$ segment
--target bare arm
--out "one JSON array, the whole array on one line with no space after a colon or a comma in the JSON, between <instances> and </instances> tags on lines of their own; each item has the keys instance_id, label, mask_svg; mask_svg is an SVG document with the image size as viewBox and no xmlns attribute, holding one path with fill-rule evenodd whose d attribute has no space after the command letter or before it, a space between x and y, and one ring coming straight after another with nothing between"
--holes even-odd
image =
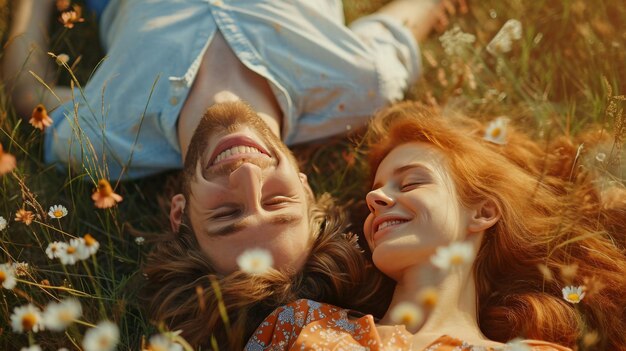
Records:
<instances>
[{"instance_id":1,"label":"bare arm","mask_svg":"<svg viewBox=\"0 0 626 351\"><path fill-rule=\"evenodd\" d=\"M55 108L62 102L69 100L71 95L69 87L55 87L56 69L53 59L47 54L49 50L49 35L48 30L51 13L54 7L55 0L14 0L12 4L12 14L10 34L6 45L2 63L2 71L6 84L6 88L19 115L23 118L28 119L34 107L39 103L43 103L47 109ZM61 100L61 102L42 85L29 71L34 73L50 86Z\"/></svg>"}]
</instances>

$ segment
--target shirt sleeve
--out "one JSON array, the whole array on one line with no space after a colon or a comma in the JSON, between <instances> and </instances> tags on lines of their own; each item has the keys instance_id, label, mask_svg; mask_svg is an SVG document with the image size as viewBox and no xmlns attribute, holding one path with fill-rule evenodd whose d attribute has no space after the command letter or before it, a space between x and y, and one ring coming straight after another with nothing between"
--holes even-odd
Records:
<instances>
[{"instance_id":1,"label":"shirt sleeve","mask_svg":"<svg viewBox=\"0 0 626 351\"><path fill-rule=\"evenodd\" d=\"M350 24L349 28L370 47L376 64L381 85L381 90L385 91L396 101L402 99L406 90L414 83L421 74L422 64L419 47L411 31L394 18L381 14L374 14L359 18Z\"/></svg>"}]
</instances>

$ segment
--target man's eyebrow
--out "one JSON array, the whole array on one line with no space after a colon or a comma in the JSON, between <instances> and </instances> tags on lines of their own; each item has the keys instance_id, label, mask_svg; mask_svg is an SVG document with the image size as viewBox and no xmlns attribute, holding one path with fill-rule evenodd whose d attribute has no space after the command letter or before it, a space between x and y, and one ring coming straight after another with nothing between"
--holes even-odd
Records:
<instances>
[{"instance_id":1,"label":"man's eyebrow","mask_svg":"<svg viewBox=\"0 0 626 351\"><path fill-rule=\"evenodd\" d=\"M421 163L412 163L405 165L396 169L392 172L394 177L399 175L409 170L417 168L421 169L429 174L431 174L431 170L426 166ZM374 190L379 188L383 186L380 182L378 182L374 184L373 183L372 190Z\"/></svg>"},{"instance_id":2,"label":"man's eyebrow","mask_svg":"<svg viewBox=\"0 0 626 351\"><path fill-rule=\"evenodd\" d=\"M208 236L226 236L230 235L235 234L249 227L250 225L248 220L245 218L236 222L219 228L208 232ZM283 214L272 216L268 223L268 224L275 225L294 225L298 223L303 220L303 215Z\"/></svg>"}]
</instances>

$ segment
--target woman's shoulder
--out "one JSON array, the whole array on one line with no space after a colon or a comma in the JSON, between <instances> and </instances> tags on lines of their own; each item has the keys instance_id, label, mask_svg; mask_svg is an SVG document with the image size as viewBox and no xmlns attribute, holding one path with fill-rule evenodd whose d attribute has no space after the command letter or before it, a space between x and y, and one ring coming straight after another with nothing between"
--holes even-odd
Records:
<instances>
[{"instance_id":1,"label":"woman's shoulder","mask_svg":"<svg viewBox=\"0 0 626 351\"><path fill-rule=\"evenodd\" d=\"M514 350L535 351L573 351L570 348L549 342L529 339L515 339L499 346L479 346L448 335L442 335L425 348L424 351L430 351L459 350L472 350L495 351L510 351Z\"/></svg>"},{"instance_id":2,"label":"woman's shoulder","mask_svg":"<svg viewBox=\"0 0 626 351\"><path fill-rule=\"evenodd\" d=\"M553 343L545 341L527 339L522 342L530 347L532 351L572 351L572 349L570 348Z\"/></svg>"}]
</instances>

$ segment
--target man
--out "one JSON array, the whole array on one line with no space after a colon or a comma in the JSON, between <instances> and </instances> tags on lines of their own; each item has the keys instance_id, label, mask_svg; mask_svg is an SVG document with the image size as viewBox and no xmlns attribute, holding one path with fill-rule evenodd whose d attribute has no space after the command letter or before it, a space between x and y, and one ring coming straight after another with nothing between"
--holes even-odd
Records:
<instances>
[{"instance_id":1,"label":"man","mask_svg":"<svg viewBox=\"0 0 626 351\"><path fill-rule=\"evenodd\" d=\"M202 251L206 253L217 272L230 273L237 269L236 259L249 247L266 249L271 254L277 267L297 270L305 259L312 243L316 229L311 228L309 217L309 204L315 200L304 173L299 173L297 163L288 149L253 110L242 101L217 103L209 108L200 122L191 140L184 166L182 192L173 197L170 218L173 232L179 232L181 224L187 225L195 237Z\"/></svg>"},{"instance_id":2,"label":"man","mask_svg":"<svg viewBox=\"0 0 626 351\"><path fill-rule=\"evenodd\" d=\"M13 22L3 64L4 73L18 112L26 119L36 103L43 102L50 109L67 100L52 113L53 125L47 129L44 146L45 160L73 172L87 173L90 178L136 178L183 166L188 150L196 148L192 138L206 109L221 99L237 98L248 102L255 112L243 124L259 118L266 124L266 134L276 136L288 143L303 142L341 133L364 124L374 110L392 101L401 99L405 90L419 75L420 61L416 40L426 36L441 12L441 5L428 0L397 0L346 27L340 1L276 1L240 0L136 1L106 0L94 1L105 7L100 19L101 36L107 55L83 90L54 87L55 95L45 91L40 83L25 71L30 69L54 88L53 59L47 55L45 31L55 0L13 1ZM283 168L291 159L279 151L279 142L266 143L257 137L258 128L228 129L215 137L208 132L194 139L216 149L236 140L241 146L255 149L246 162L227 162L220 173L207 172L220 178L219 188L190 182L188 194L175 197L172 210L173 229L178 229L186 209L192 227L203 235L214 233L244 233L269 224L282 233L303 230L308 222L300 219L306 210L306 194L310 193L305 177L294 169ZM276 258L278 268L296 264L305 245L285 233L275 237L280 253ZM268 201L278 203L274 207L296 208L286 216L274 217L251 211L267 207ZM233 241L232 255L259 243L236 242L237 235L212 235L226 242ZM290 186L273 194L265 184L276 179ZM221 213L228 211L247 216L245 221L226 221ZM234 265L232 256L216 266L224 271L233 271ZM207 198L233 199L227 207L218 202L202 203ZM267 163L280 165L277 176L268 175ZM210 256L222 251L210 252L208 243L200 242ZM293 245L293 253L283 250Z\"/></svg>"}]
</instances>

